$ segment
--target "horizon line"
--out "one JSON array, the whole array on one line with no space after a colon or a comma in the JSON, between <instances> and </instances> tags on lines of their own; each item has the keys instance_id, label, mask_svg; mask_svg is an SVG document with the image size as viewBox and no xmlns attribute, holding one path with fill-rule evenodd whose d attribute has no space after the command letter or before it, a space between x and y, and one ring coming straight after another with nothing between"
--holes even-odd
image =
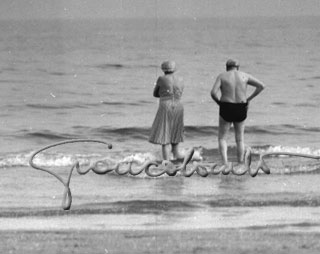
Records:
<instances>
[{"instance_id":1,"label":"horizon line","mask_svg":"<svg viewBox=\"0 0 320 254\"><path fill-rule=\"evenodd\" d=\"M172 20L193 20L216 19L231 19L254 18L320 18L320 16L311 14L309 15L283 15L285 16L277 15L253 15L233 16L229 15L211 16L194 17L190 16L178 17L171 16L173 17L40 17L36 17L15 18L17 17L11 18L1 18L0 16L0 21L56 21L60 20L62 21L85 20L122 20L148 20L152 19L165 20L167 19Z\"/></svg>"}]
</instances>

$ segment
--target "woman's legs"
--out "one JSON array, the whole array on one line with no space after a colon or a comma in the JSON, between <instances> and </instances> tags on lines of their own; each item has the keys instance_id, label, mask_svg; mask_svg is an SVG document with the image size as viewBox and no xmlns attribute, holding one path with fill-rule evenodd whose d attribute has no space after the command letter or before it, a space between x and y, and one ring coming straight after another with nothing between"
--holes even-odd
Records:
<instances>
[{"instance_id":1,"label":"woman's legs","mask_svg":"<svg viewBox=\"0 0 320 254\"><path fill-rule=\"evenodd\" d=\"M162 145L162 154L163 160L170 160L171 151L173 154L173 159L182 159L184 158L184 154L180 151L179 147L179 143L175 144L168 144Z\"/></svg>"},{"instance_id":2,"label":"woman's legs","mask_svg":"<svg viewBox=\"0 0 320 254\"><path fill-rule=\"evenodd\" d=\"M172 144L172 150L174 158L175 159L182 159L184 158L184 154L180 151L179 147L179 143L175 144Z\"/></svg>"},{"instance_id":3,"label":"woman's legs","mask_svg":"<svg viewBox=\"0 0 320 254\"><path fill-rule=\"evenodd\" d=\"M170 158L171 149L171 145L169 144L165 144L163 145L162 146L162 154L163 160L169 160Z\"/></svg>"}]
</instances>

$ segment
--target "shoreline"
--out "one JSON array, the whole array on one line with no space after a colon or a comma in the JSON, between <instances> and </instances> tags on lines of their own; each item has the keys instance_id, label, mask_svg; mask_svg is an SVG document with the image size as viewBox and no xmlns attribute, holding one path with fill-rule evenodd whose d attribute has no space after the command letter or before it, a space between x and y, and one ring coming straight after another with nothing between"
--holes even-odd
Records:
<instances>
[{"instance_id":1,"label":"shoreline","mask_svg":"<svg viewBox=\"0 0 320 254\"><path fill-rule=\"evenodd\" d=\"M320 232L320 218L319 207L281 207L271 206L269 207L245 207L203 208L186 210L183 208L172 211L158 212L143 211L138 212L128 213L125 211L113 213L76 214L44 215L15 217L13 213L12 217L0 217L0 232L5 231L63 231L74 230L78 231L85 230L132 230L159 231L164 230L168 231L185 230L211 230L232 229L236 230L247 229L277 229L281 231Z\"/></svg>"}]
</instances>

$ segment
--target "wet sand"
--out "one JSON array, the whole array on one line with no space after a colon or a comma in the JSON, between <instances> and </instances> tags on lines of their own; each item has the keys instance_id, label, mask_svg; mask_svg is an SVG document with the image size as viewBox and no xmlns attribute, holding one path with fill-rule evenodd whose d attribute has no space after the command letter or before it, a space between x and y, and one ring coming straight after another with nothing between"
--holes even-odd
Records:
<instances>
[{"instance_id":1,"label":"wet sand","mask_svg":"<svg viewBox=\"0 0 320 254\"><path fill-rule=\"evenodd\" d=\"M48 254L55 253L167 253L222 253L226 254L241 253L320 253L320 237L319 212L317 207L312 208L276 207L265 207L241 208L216 208L210 211L168 212L158 214L150 213L143 214L139 213L99 214L80 214L37 216L4 216L0 218L0 253L44 253Z\"/></svg>"},{"instance_id":2,"label":"wet sand","mask_svg":"<svg viewBox=\"0 0 320 254\"><path fill-rule=\"evenodd\" d=\"M259 176L254 179L250 177L223 176L203 178L197 177L189 178L177 177L154 179L142 179L130 177L98 176L91 173L83 177L75 175L72 187L74 202L70 211L65 211L60 207L62 186L50 176L25 168L3 170L4 183L1 188L0 221L0 253L150 253L268 253L320 253L320 223L318 175L280 176Z\"/></svg>"}]
</instances>

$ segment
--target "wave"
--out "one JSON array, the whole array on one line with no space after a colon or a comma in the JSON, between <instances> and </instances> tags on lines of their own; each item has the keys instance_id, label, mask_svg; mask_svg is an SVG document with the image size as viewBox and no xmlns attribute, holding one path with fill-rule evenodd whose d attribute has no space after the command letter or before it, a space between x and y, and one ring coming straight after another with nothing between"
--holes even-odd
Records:
<instances>
[{"instance_id":1,"label":"wave","mask_svg":"<svg viewBox=\"0 0 320 254\"><path fill-rule=\"evenodd\" d=\"M140 106L148 104L152 104L151 103L150 101L142 100L138 100L140 101L132 102L112 101L100 101L96 103L79 103L75 104L65 103L54 104L36 103L29 103L25 105L25 106L29 108L40 109L56 110L63 109L74 109L78 108L83 109L81 108L98 107L102 105L113 106L119 107L117 106L125 106L123 107L130 106L128 107L135 106ZM14 105L7 105L8 109L10 107L15 108L18 106ZM51 96L55 96L52 93Z\"/></svg>"},{"instance_id":2,"label":"wave","mask_svg":"<svg viewBox=\"0 0 320 254\"><path fill-rule=\"evenodd\" d=\"M214 201L195 202L175 200L134 200L110 202L92 203L88 203L81 205L74 205L71 210L67 211L62 210L55 207L42 207L35 209L28 209L23 207L15 208L2 208L0 214L0 218L39 216L43 216L47 217L52 216L66 216L66 212L68 215L103 214L160 214L171 211L192 210L202 209L205 207L212 208L235 207L266 207L270 206L275 207L279 206L300 207L320 207L320 200L318 196L314 196L306 200L305 197L285 196L280 193L277 195L268 195L268 197L252 195L249 194L246 198L237 197L231 198L228 196L224 197L220 196L213 196Z\"/></svg>"},{"instance_id":3,"label":"wave","mask_svg":"<svg viewBox=\"0 0 320 254\"><path fill-rule=\"evenodd\" d=\"M150 131L150 127L126 127L116 128L107 126L93 127L81 125L73 125L70 130L64 132L54 131L46 129L41 129L36 131L32 129L24 129L13 132L10 137L17 140L17 142L21 142L21 139L34 143L42 142L46 140L49 142L57 142L66 139L80 139L95 138L99 139L103 138L104 140L121 146L124 142L128 144L134 144L137 142L147 142ZM250 126L246 127L246 136L254 138L264 142L264 146L270 146L279 145L279 136L284 137L287 139L297 139L297 141L307 139L311 136L320 132L320 127L308 127L293 125L268 125L264 126ZM210 137L216 137L218 133L218 126L185 126L185 131L186 141L192 142L198 146L202 146L209 145L208 142L205 144L198 143L198 140L206 140ZM8 132L3 134L4 135L8 136Z\"/></svg>"},{"instance_id":4,"label":"wave","mask_svg":"<svg viewBox=\"0 0 320 254\"><path fill-rule=\"evenodd\" d=\"M23 136L24 138L37 139L45 139L51 141L59 141L67 139L75 139L79 136L66 133L62 133L54 132L49 130L35 131L24 130L20 132L20 136Z\"/></svg>"},{"instance_id":5,"label":"wave","mask_svg":"<svg viewBox=\"0 0 320 254\"><path fill-rule=\"evenodd\" d=\"M154 213L159 214L166 211L177 209L188 209L196 207L195 205L190 202L177 201L157 200L133 200L131 201L121 201L106 203L90 203L78 206L73 206L71 210L68 211L68 214L76 214L80 215L87 214L146 214ZM27 209L23 208L12 209L8 208L3 208L0 213L0 217L16 217L39 216L54 216L65 215L66 213L65 211L54 208L45 208L34 210Z\"/></svg>"},{"instance_id":6,"label":"wave","mask_svg":"<svg viewBox=\"0 0 320 254\"><path fill-rule=\"evenodd\" d=\"M311 77L304 77L297 79L300 81L316 80L319 80L320 78L320 76L315 76Z\"/></svg>"},{"instance_id":7,"label":"wave","mask_svg":"<svg viewBox=\"0 0 320 254\"><path fill-rule=\"evenodd\" d=\"M79 162L81 166L85 166L89 165L91 161L94 161L102 159L108 163L112 164L116 164L116 163L133 161L138 164L142 164L147 160L157 160L159 159L156 154L153 154L149 152L143 153L136 153L132 155L111 155L99 153L74 153L48 152L44 152L36 156L34 160L35 164L41 167L70 167ZM0 158L0 168L23 167L29 166L29 161L34 151L27 151L20 153L9 153L5 155Z\"/></svg>"},{"instance_id":8,"label":"wave","mask_svg":"<svg viewBox=\"0 0 320 254\"><path fill-rule=\"evenodd\" d=\"M299 107L305 107L318 108L318 105L310 103L300 103L296 104L293 106L297 107L301 108Z\"/></svg>"},{"instance_id":9,"label":"wave","mask_svg":"<svg viewBox=\"0 0 320 254\"><path fill-rule=\"evenodd\" d=\"M62 76L71 75L65 72L59 71L53 71L48 73L51 75L56 76Z\"/></svg>"},{"instance_id":10,"label":"wave","mask_svg":"<svg viewBox=\"0 0 320 254\"><path fill-rule=\"evenodd\" d=\"M122 64L116 63L111 63L107 64L100 64L95 66L96 68L101 69L109 69L111 68L116 69L122 68L126 67Z\"/></svg>"},{"instance_id":11,"label":"wave","mask_svg":"<svg viewBox=\"0 0 320 254\"><path fill-rule=\"evenodd\" d=\"M85 108L85 106L80 104L76 105L77 104L61 104L57 105L53 104L46 104L41 103L37 104L26 104L26 107L38 109L51 109L55 110L58 109L68 109L81 108Z\"/></svg>"},{"instance_id":12,"label":"wave","mask_svg":"<svg viewBox=\"0 0 320 254\"><path fill-rule=\"evenodd\" d=\"M102 101L101 104L111 106L141 106L143 104L151 104L151 102L149 101L139 100L141 101L133 102L128 102L114 101L110 102L112 101Z\"/></svg>"},{"instance_id":13,"label":"wave","mask_svg":"<svg viewBox=\"0 0 320 254\"><path fill-rule=\"evenodd\" d=\"M253 153L258 154L266 153L281 152L296 153L307 154L316 156L320 156L320 149L316 149L308 147L290 146L280 146L282 145L276 146L271 146L265 145L267 146L262 146L252 147L252 149Z\"/></svg>"},{"instance_id":14,"label":"wave","mask_svg":"<svg viewBox=\"0 0 320 254\"><path fill-rule=\"evenodd\" d=\"M297 135L301 132L308 133L313 132L320 133L320 127L306 127L302 126L290 125L284 124L286 125L276 125L254 126L246 126L246 135L258 135L263 134L272 136L279 135L289 135L293 134ZM82 129L89 132L94 135L99 136L100 134L121 135L121 136L125 135L129 139L140 138L147 139L150 131L150 127L130 127L116 128L104 127L92 128L84 126L76 126L72 127L76 130ZM218 126L185 126L185 134L187 139L190 138L195 139L208 136L217 135L218 131Z\"/></svg>"},{"instance_id":15,"label":"wave","mask_svg":"<svg viewBox=\"0 0 320 254\"><path fill-rule=\"evenodd\" d=\"M144 68L159 68L159 66L153 64L145 65L134 64L134 65L125 64L117 63L103 63L105 64L100 64L93 66L92 67L103 70L110 69L125 69L123 68L130 69L135 68L139 69Z\"/></svg>"},{"instance_id":16,"label":"wave","mask_svg":"<svg viewBox=\"0 0 320 254\"><path fill-rule=\"evenodd\" d=\"M106 151L102 151L93 153L86 153L56 152L58 151L49 152L44 152L37 155L34 160L35 164L41 167L71 167L77 162L79 162L81 166L87 166L91 163L98 160L103 160L109 165L114 165L121 163L124 165L129 162L133 162L135 166L141 165L148 160L159 161L160 159L158 154L147 151L128 155L127 153L114 153ZM302 158L298 157L278 155L265 158L265 162L271 170L271 174L287 174L320 173L320 160ZM252 147L252 168L256 167L258 163L261 154L275 152L285 152L305 154L316 156L320 156L320 149L314 149L306 147L263 146L258 146L256 147ZM26 151L28 152L16 153L10 153L5 155L0 158L0 168L25 167L29 167L29 159L34 151ZM210 167L219 162L219 156L218 149L210 149L202 148L202 152L201 154L203 161L198 162L199 164L203 163L211 172ZM230 153L236 154L235 149L231 147ZM192 162L187 167L193 167Z\"/></svg>"},{"instance_id":17,"label":"wave","mask_svg":"<svg viewBox=\"0 0 320 254\"><path fill-rule=\"evenodd\" d=\"M48 74L54 76L65 76L72 75L74 74L63 71L53 71L42 68L38 68L37 71Z\"/></svg>"},{"instance_id":18,"label":"wave","mask_svg":"<svg viewBox=\"0 0 320 254\"><path fill-rule=\"evenodd\" d=\"M246 135L264 135L268 136L291 135L298 135L301 133L308 133L313 132L317 133L320 132L320 127L308 127L292 125L268 125L264 126L250 126L246 127ZM101 127L97 128L90 128L89 132L94 135L98 136L102 134L112 136L116 138L117 135L126 136L129 140L134 139L142 139L147 140L150 131L150 127L130 127L118 128ZM186 139L196 139L211 136L216 136L218 133L218 126L185 126L185 131ZM81 126L77 126L78 130Z\"/></svg>"},{"instance_id":19,"label":"wave","mask_svg":"<svg viewBox=\"0 0 320 254\"><path fill-rule=\"evenodd\" d=\"M223 198L208 202L211 207L257 207L276 206L280 206L303 207L316 207L320 206L320 201L319 197L315 197L311 199L307 199L304 197L293 197L295 198L289 196L284 198L280 192L278 196L279 198L275 197L271 197L265 198L260 195L255 199L249 195L249 198L231 198L227 199ZM278 195L273 195L276 196Z\"/></svg>"},{"instance_id":20,"label":"wave","mask_svg":"<svg viewBox=\"0 0 320 254\"><path fill-rule=\"evenodd\" d=\"M150 131L150 127L136 127L114 128L105 126L94 128L87 126L76 125L72 127L71 131L65 132L53 131L45 129L39 130L25 129L12 133L9 138L7 133L5 137L28 145L23 146L24 151L17 151L13 153L0 154L0 168L28 166L28 158L31 154L34 144L47 144L47 145L65 140L76 139L86 139L90 138L101 139L114 145L114 149L106 151L100 147L94 150L99 152L104 157L111 161L119 161L124 160L129 156L134 156L137 161L143 163L144 159L155 158L159 159L158 149L155 149L157 153L144 150L146 146ZM279 136L287 135L288 138L296 138L300 136L307 137L320 132L320 127L307 127L292 125L268 125L266 126L248 126L246 129L246 135L253 135L264 141L263 145L252 146L253 160L257 161L260 154L274 152L284 152L308 154L316 156L320 156L320 148L300 145L294 146L286 146L278 145ZM215 162L220 160L219 152L217 148L210 148L211 143L197 144L199 139L205 140L209 137L216 137L218 132L218 126L186 126L185 129L186 140L196 146L202 147L204 161L209 162ZM314 172L319 168L317 159L311 162L304 159L292 158L287 158L279 156L268 158L268 165L271 169L272 173L279 174L286 174ZM43 166L70 166L74 163L75 155L70 153L64 154L50 154L40 158L38 162ZM91 154L92 149L86 150L86 146L81 146L79 155L84 163L96 158L97 154ZM229 151L231 160L236 157L236 150L234 146L230 146Z\"/></svg>"},{"instance_id":21,"label":"wave","mask_svg":"<svg viewBox=\"0 0 320 254\"><path fill-rule=\"evenodd\" d=\"M0 83L9 84L23 84L28 82L24 80L6 79L0 79Z\"/></svg>"},{"instance_id":22,"label":"wave","mask_svg":"<svg viewBox=\"0 0 320 254\"><path fill-rule=\"evenodd\" d=\"M150 128L133 127L115 128L110 128L101 127L97 128L91 129L91 133L94 133L99 135L102 134L117 135L122 136L126 136L130 139L134 139L139 137L145 139L146 139L149 134L150 130Z\"/></svg>"}]
</instances>

